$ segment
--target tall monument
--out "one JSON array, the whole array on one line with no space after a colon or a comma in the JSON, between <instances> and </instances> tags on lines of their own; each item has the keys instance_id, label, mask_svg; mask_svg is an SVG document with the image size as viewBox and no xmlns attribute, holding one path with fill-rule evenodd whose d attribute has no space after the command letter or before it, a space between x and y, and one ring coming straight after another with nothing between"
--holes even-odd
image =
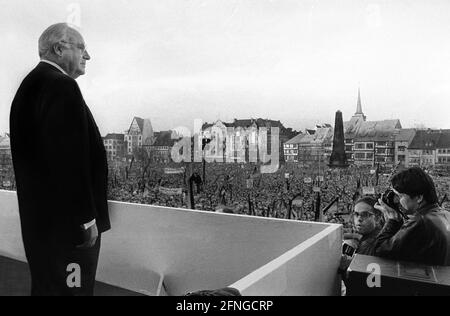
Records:
<instances>
[{"instance_id":1,"label":"tall monument","mask_svg":"<svg viewBox=\"0 0 450 316\"><path fill-rule=\"evenodd\" d=\"M335 122L334 135L332 153L330 158L329 167L334 168L347 168L348 166L347 158L345 152L345 147L344 130L342 112L340 111L336 111Z\"/></svg>"}]
</instances>

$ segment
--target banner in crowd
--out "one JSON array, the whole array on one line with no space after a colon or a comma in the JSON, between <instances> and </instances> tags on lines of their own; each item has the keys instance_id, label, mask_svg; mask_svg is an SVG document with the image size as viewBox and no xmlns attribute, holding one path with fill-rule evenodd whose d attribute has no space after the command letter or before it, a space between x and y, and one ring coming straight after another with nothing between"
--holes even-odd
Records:
<instances>
[{"instance_id":1,"label":"banner in crowd","mask_svg":"<svg viewBox=\"0 0 450 316\"><path fill-rule=\"evenodd\" d=\"M316 181L320 181L323 182L324 181L324 177L322 176L317 176L316 179Z\"/></svg>"},{"instance_id":2,"label":"banner in crowd","mask_svg":"<svg viewBox=\"0 0 450 316\"><path fill-rule=\"evenodd\" d=\"M362 194L365 195L375 195L375 188L371 186L369 187L370 186L365 186L363 187L362 188Z\"/></svg>"},{"instance_id":3,"label":"banner in crowd","mask_svg":"<svg viewBox=\"0 0 450 316\"><path fill-rule=\"evenodd\" d=\"M183 168L164 168L164 173L167 174L183 174L185 171L185 169Z\"/></svg>"},{"instance_id":4,"label":"banner in crowd","mask_svg":"<svg viewBox=\"0 0 450 316\"><path fill-rule=\"evenodd\" d=\"M371 173L372 175L376 173L376 170L375 169L371 169L370 171L370 175Z\"/></svg>"},{"instance_id":5,"label":"banner in crowd","mask_svg":"<svg viewBox=\"0 0 450 316\"><path fill-rule=\"evenodd\" d=\"M308 177L304 178L304 183L310 184L311 182L312 184L312 178Z\"/></svg>"},{"instance_id":6,"label":"banner in crowd","mask_svg":"<svg viewBox=\"0 0 450 316\"><path fill-rule=\"evenodd\" d=\"M253 179L247 179L247 189L252 189L253 187Z\"/></svg>"},{"instance_id":7,"label":"banner in crowd","mask_svg":"<svg viewBox=\"0 0 450 316\"><path fill-rule=\"evenodd\" d=\"M290 174L289 173L285 173L285 179L289 179L290 178Z\"/></svg>"},{"instance_id":8,"label":"banner in crowd","mask_svg":"<svg viewBox=\"0 0 450 316\"><path fill-rule=\"evenodd\" d=\"M6 187L10 187L11 186L11 182L9 181L3 181L3 186Z\"/></svg>"},{"instance_id":9,"label":"banner in crowd","mask_svg":"<svg viewBox=\"0 0 450 316\"><path fill-rule=\"evenodd\" d=\"M321 192L321 191L320 187L315 186L314 188L313 186L313 192L317 192L315 193Z\"/></svg>"},{"instance_id":10,"label":"banner in crowd","mask_svg":"<svg viewBox=\"0 0 450 316\"><path fill-rule=\"evenodd\" d=\"M292 205L294 206L301 207L303 206L303 200L301 199L296 199L292 201Z\"/></svg>"},{"instance_id":11,"label":"banner in crowd","mask_svg":"<svg viewBox=\"0 0 450 316\"><path fill-rule=\"evenodd\" d=\"M159 191L161 194L170 195L182 195L182 188L171 188L159 187Z\"/></svg>"}]
</instances>

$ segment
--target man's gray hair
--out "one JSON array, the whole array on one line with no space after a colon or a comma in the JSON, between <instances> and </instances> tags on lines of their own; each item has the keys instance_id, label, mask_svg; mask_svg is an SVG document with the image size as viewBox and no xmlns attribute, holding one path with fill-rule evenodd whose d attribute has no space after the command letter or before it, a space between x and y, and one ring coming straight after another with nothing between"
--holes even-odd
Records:
<instances>
[{"instance_id":1,"label":"man's gray hair","mask_svg":"<svg viewBox=\"0 0 450 316\"><path fill-rule=\"evenodd\" d=\"M52 25L45 30L40 37L38 42L39 48L39 57L42 58L50 54L54 45L63 40L68 40L67 38L68 34L68 30L73 29L66 23L58 23L53 25Z\"/></svg>"}]
</instances>

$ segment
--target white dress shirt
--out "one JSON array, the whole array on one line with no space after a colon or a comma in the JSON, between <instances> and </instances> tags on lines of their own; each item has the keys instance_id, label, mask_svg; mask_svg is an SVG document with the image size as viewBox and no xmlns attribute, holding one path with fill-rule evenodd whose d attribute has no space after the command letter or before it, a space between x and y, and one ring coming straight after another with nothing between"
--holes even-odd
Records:
<instances>
[{"instance_id":1,"label":"white dress shirt","mask_svg":"<svg viewBox=\"0 0 450 316\"><path fill-rule=\"evenodd\" d=\"M45 59L41 59L41 63L42 62L49 64L53 66L59 70L64 74L68 76L67 72L62 69L59 65L51 61Z\"/></svg>"}]
</instances>

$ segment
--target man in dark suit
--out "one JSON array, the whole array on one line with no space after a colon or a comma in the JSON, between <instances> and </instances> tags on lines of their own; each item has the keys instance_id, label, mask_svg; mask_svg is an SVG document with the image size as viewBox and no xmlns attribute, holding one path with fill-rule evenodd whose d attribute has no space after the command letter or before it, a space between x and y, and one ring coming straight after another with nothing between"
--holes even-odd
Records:
<instances>
[{"instance_id":1,"label":"man in dark suit","mask_svg":"<svg viewBox=\"0 0 450 316\"><path fill-rule=\"evenodd\" d=\"M110 223L107 202L107 164L105 151L99 130L75 80L85 73L86 62L90 59L83 38L79 32L65 23L59 23L49 27L39 38L39 54L41 61L26 77L21 84L12 103L10 118L11 149L16 180L23 241L32 279L32 295L93 295L94 286L100 247L101 233L110 229Z\"/></svg>"}]
</instances>

